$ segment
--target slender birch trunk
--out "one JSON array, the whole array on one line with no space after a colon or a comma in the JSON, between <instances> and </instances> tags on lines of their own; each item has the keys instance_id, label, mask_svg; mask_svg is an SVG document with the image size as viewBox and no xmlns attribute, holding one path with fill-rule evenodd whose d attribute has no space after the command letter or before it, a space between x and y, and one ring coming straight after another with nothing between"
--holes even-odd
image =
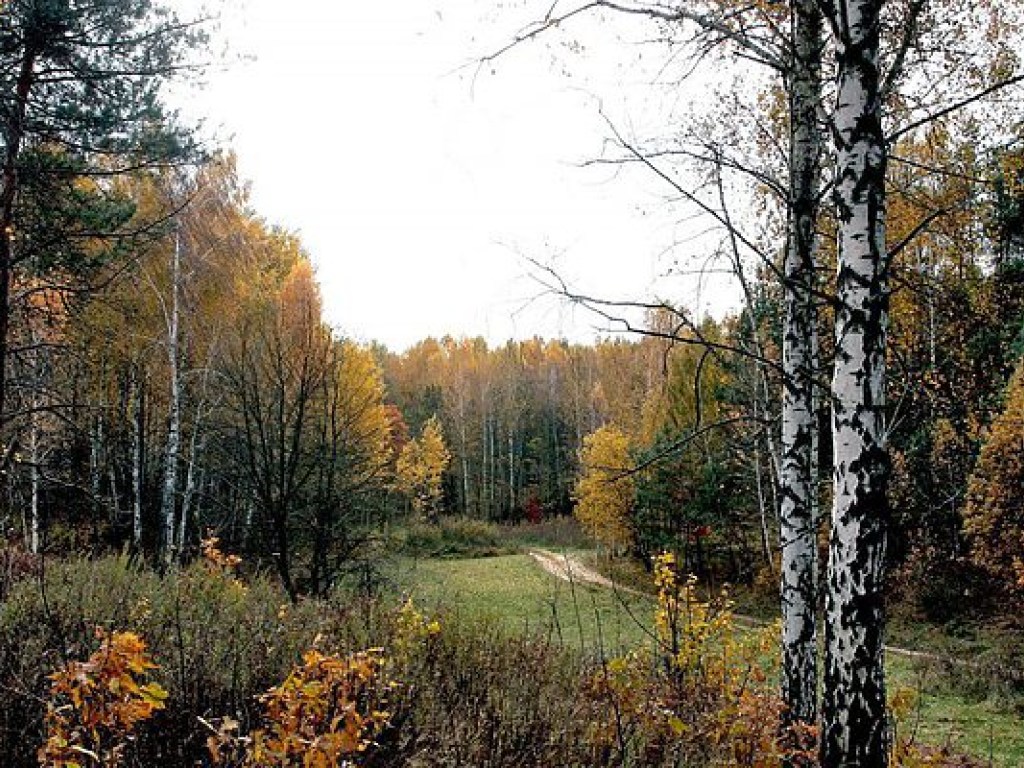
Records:
<instances>
[{"instance_id":1,"label":"slender birch trunk","mask_svg":"<svg viewBox=\"0 0 1024 768\"><path fill-rule=\"evenodd\" d=\"M198 515L193 515L193 507L198 488L202 481L201 455L205 446L205 441L196 437L200 427L198 420L194 427L182 499L176 544L179 553L184 554L188 540L188 528L190 518Z\"/></svg>"},{"instance_id":2,"label":"slender birch trunk","mask_svg":"<svg viewBox=\"0 0 1024 768\"><path fill-rule=\"evenodd\" d=\"M90 438L90 492L91 496L90 505L92 512L94 528L97 525L101 509L102 471L101 463L102 459L103 423L102 414L98 414L92 426ZM102 403L101 410L105 407Z\"/></svg>"},{"instance_id":3,"label":"slender birch trunk","mask_svg":"<svg viewBox=\"0 0 1024 768\"><path fill-rule=\"evenodd\" d=\"M179 292L181 248L180 232L176 232L173 256L171 285L172 299L168 322L168 343L167 347L170 381L169 423L165 456L165 471L161 507L163 558L164 564L170 564L175 558L175 516L178 462L180 457L181 429L181 384L179 360L179 331L180 309Z\"/></svg>"},{"instance_id":4,"label":"slender birch trunk","mask_svg":"<svg viewBox=\"0 0 1024 768\"><path fill-rule=\"evenodd\" d=\"M132 390L131 437L132 463L132 540L135 551L140 552L142 543L142 492L144 469L143 437L144 419L143 385L136 366L132 366L130 386Z\"/></svg>"},{"instance_id":5,"label":"slender birch trunk","mask_svg":"<svg viewBox=\"0 0 1024 768\"><path fill-rule=\"evenodd\" d=\"M198 518L197 514L193 515L193 508L198 489L202 482L202 458L206 445L203 414L207 409L207 396L210 374L209 363L203 370L200 394L195 398L195 405L192 422L192 430L189 444L188 465L182 498L177 538L178 553L184 555L188 539L188 529L190 517Z\"/></svg>"},{"instance_id":6,"label":"slender birch trunk","mask_svg":"<svg viewBox=\"0 0 1024 768\"><path fill-rule=\"evenodd\" d=\"M509 426L507 435L508 441L508 461L509 505L509 514L510 518L514 515L516 504L515 471L515 449L513 428Z\"/></svg>"},{"instance_id":7,"label":"slender birch trunk","mask_svg":"<svg viewBox=\"0 0 1024 768\"><path fill-rule=\"evenodd\" d=\"M41 550L41 531L42 527L40 513L40 481L39 464L40 460L39 445L39 431L35 409L39 406L33 401L33 412L31 416L30 439L30 457L31 465L30 472L31 494L30 505L31 511L30 550L31 554L39 554Z\"/></svg>"},{"instance_id":8,"label":"slender birch trunk","mask_svg":"<svg viewBox=\"0 0 1024 768\"><path fill-rule=\"evenodd\" d=\"M834 115L837 171L836 196L839 225L835 366L832 386L833 406L834 489L826 607L826 661L822 734L822 762L825 768L852 766L875 768L887 765L887 733L885 717L883 580L888 509L887 491L889 463L884 417L886 336L889 296L887 255L885 249L885 185L886 148L882 131L878 66L881 0L840 0L829 8L836 31L837 103Z\"/></svg>"},{"instance_id":9,"label":"slender birch trunk","mask_svg":"<svg viewBox=\"0 0 1024 768\"><path fill-rule=\"evenodd\" d=\"M816 358L816 315L814 299L815 243L819 204L821 161L821 141L817 118L821 95L822 18L815 0L793 0L791 7L792 49L789 95L790 127L790 192L787 241L784 270L785 324L783 335L783 370L781 457L779 509L781 561L782 653L782 694L788 722L814 723L817 716L817 589L816 518L814 513L816 432L817 426L814 407L814 365Z\"/></svg>"}]
</instances>

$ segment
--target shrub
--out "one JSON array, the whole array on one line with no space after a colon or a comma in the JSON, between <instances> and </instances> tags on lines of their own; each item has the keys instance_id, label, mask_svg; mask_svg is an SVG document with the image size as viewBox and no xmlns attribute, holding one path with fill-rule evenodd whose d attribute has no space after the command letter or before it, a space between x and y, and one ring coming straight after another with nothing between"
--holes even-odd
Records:
<instances>
[{"instance_id":1,"label":"shrub","mask_svg":"<svg viewBox=\"0 0 1024 768\"><path fill-rule=\"evenodd\" d=\"M0 543L0 601L4 600L16 584L27 579L38 577L41 563L39 556L30 553L17 543L5 544Z\"/></svg>"},{"instance_id":2,"label":"shrub","mask_svg":"<svg viewBox=\"0 0 1024 768\"><path fill-rule=\"evenodd\" d=\"M120 557L94 561L80 560L48 564L41 582L19 583L0 607L0 683L5 691L5 706L0 707L0 752L9 766L33 766L35 750L41 742L49 673L64 667L64 660L87 657L94 647L96 627L131 632L148 640L152 661L160 667L153 677L169 692L169 707L157 713L137 734L136 753L147 755L146 766L188 766L204 749L196 718L229 713L248 728L260 714L254 697L282 679L303 650L310 647L314 637L342 624L354 624L311 603L282 608L288 601L274 581L257 576L244 586L227 573L200 564L162 578Z\"/></svg>"},{"instance_id":3,"label":"shrub","mask_svg":"<svg viewBox=\"0 0 1024 768\"><path fill-rule=\"evenodd\" d=\"M290 766L335 766L364 751L388 721L387 702L391 687L382 674L383 660L380 651L358 652L347 657L327 656L315 650L304 653L302 664L295 667L286 680L260 697L264 707L264 725L253 733L245 764L257 768L286 768Z\"/></svg>"},{"instance_id":4,"label":"shrub","mask_svg":"<svg viewBox=\"0 0 1024 768\"><path fill-rule=\"evenodd\" d=\"M119 765L129 739L138 725L163 708L167 693L159 684L152 682L143 684L142 679L156 667L147 654L145 642L133 633L122 632L109 635L99 629L100 648L85 662L69 662L63 669L52 675L51 691L45 719L47 738L39 753L39 762L47 768L113 767Z\"/></svg>"},{"instance_id":5,"label":"shrub","mask_svg":"<svg viewBox=\"0 0 1024 768\"><path fill-rule=\"evenodd\" d=\"M780 729L782 705L776 690L774 668L764 660L774 658L779 628L742 632L735 625L730 604L725 596L711 603L696 599L696 578L679 579L673 554L664 554L656 559L654 574L659 596L655 619L656 646L651 653L636 652L609 662L591 675L587 690L596 712L604 711L604 718L593 717L590 738L623 761L631 759L650 765L693 765L776 766L784 759L808 761L813 754L814 733L783 733Z\"/></svg>"},{"instance_id":6,"label":"shrub","mask_svg":"<svg viewBox=\"0 0 1024 768\"><path fill-rule=\"evenodd\" d=\"M591 546L591 540L585 533L577 520L572 515L558 515L548 517L537 523L523 523L499 526L500 539L510 548L514 549L529 546L559 549L583 549Z\"/></svg>"},{"instance_id":7,"label":"shrub","mask_svg":"<svg viewBox=\"0 0 1024 768\"><path fill-rule=\"evenodd\" d=\"M502 545L500 532L497 526L483 521L459 517L449 517L432 524L416 523L395 535L398 551L407 556L433 558L483 557L503 554L512 550Z\"/></svg>"}]
</instances>

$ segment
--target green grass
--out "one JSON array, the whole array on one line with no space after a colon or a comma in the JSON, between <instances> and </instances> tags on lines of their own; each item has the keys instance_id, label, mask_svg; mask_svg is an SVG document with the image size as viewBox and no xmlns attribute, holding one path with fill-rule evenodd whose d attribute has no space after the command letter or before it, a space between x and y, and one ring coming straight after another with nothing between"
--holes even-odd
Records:
<instances>
[{"instance_id":1,"label":"green grass","mask_svg":"<svg viewBox=\"0 0 1024 768\"><path fill-rule=\"evenodd\" d=\"M630 594L616 594L605 588L568 584L543 571L526 553L476 559L448 560L400 560L399 585L423 606L451 610L459 620L494 622L510 631L538 633L570 648L594 652L602 647L610 655L650 641L649 629L652 624L653 600ZM954 747L1001 768L1024 767L1024 731L1020 718L988 701L970 701L939 685L937 674L911 659L889 655L889 688L909 687L918 692L919 704L913 716L902 727L912 729L918 742L937 746L950 742Z\"/></svg>"},{"instance_id":2,"label":"green grass","mask_svg":"<svg viewBox=\"0 0 1024 768\"><path fill-rule=\"evenodd\" d=\"M650 641L649 630L652 624L653 602L646 598L579 584L571 585L543 571L529 555L520 554L474 559L450 560L400 560L399 586L411 594L416 602L426 607L440 607L455 614L458 618L496 623L510 630L538 633L570 648L613 653Z\"/></svg>"},{"instance_id":3,"label":"green grass","mask_svg":"<svg viewBox=\"0 0 1024 768\"><path fill-rule=\"evenodd\" d=\"M933 745L952 744L954 748L1003 768L1018 768L1024 765L1024 728L1021 718L990 700L973 701L946 689L934 668L921 662L890 654L887 667L889 691L902 687L914 689L918 696L918 706L903 727L911 729L917 742Z\"/></svg>"}]
</instances>

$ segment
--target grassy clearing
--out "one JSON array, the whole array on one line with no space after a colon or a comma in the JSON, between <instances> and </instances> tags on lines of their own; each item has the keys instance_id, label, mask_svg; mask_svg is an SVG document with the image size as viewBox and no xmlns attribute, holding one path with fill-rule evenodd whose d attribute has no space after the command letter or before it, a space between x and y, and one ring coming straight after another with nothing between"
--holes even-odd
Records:
<instances>
[{"instance_id":1,"label":"grassy clearing","mask_svg":"<svg viewBox=\"0 0 1024 768\"><path fill-rule=\"evenodd\" d=\"M485 558L457 560L405 560L400 562L398 584L419 603L427 607L441 606L453 612L457 618L495 623L509 630L537 633L562 646L593 652L603 647L610 654L650 641L649 629L652 625L653 600L629 594L617 594L608 589L579 584L571 585L542 571L529 555L518 554Z\"/></svg>"},{"instance_id":2,"label":"grassy clearing","mask_svg":"<svg viewBox=\"0 0 1024 768\"><path fill-rule=\"evenodd\" d=\"M916 739L923 743L935 745L950 743L960 750L1004 768L1018 768L1024 765L1024 731L1020 717L990 699L972 701L945 687L934 665L890 654L888 659L889 691L908 687L917 693L918 706L904 727L912 729Z\"/></svg>"},{"instance_id":3,"label":"grassy clearing","mask_svg":"<svg viewBox=\"0 0 1024 768\"><path fill-rule=\"evenodd\" d=\"M606 588L580 585L574 588L544 571L526 554L466 560L406 560L401 562L399 584L425 606L445 606L461 620L482 620L515 632L524 631L538 633L570 648L582 648L593 653L602 647L610 654L648 642L654 601L634 594L616 594ZM900 727L912 728L920 742L935 745L951 742L959 749L1004 768L1024 767L1024 733L1020 718L988 701L969 701L938 685L938 672L914 660L890 654L890 690L908 686L918 693L918 706L911 720Z\"/></svg>"}]
</instances>

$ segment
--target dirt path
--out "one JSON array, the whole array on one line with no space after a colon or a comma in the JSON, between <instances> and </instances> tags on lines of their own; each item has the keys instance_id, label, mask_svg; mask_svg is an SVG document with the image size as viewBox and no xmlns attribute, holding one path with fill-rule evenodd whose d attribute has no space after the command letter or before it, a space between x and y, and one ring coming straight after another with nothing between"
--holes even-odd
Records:
<instances>
[{"instance_id":1,"label":"dirt path","mask_svg":"<svg viewBox=\"0 0 1024 768\"><path fill-rule=\"evenodd\" d=\"M541 549L529 550L529 555L547 572L562 580L605 587L628 594L645 595L640 591L615 583L603 575L591 569L574 556L566 553L560 554Z\"/></svg>"},{"instance_id":2,"label":"dirt path","mask_svg":"<svg viewBox=\"0 0 1024 768\"><path fill-rule=\"evenodd\" d=\"M543 570L564 581L606 587L622 593L651 597L649 594L616 583L586 565L574 556L566 553L561 554L541 549L533 549L528 553ZM886 652L901 657L931 661L950 661L951 659L932 653L886 645ZM739 624L754 627L766 626L771 622L741 614L733 614ZM970 665L970 662L955 659L953 663Z\"/></svg>"}]
</instances>

